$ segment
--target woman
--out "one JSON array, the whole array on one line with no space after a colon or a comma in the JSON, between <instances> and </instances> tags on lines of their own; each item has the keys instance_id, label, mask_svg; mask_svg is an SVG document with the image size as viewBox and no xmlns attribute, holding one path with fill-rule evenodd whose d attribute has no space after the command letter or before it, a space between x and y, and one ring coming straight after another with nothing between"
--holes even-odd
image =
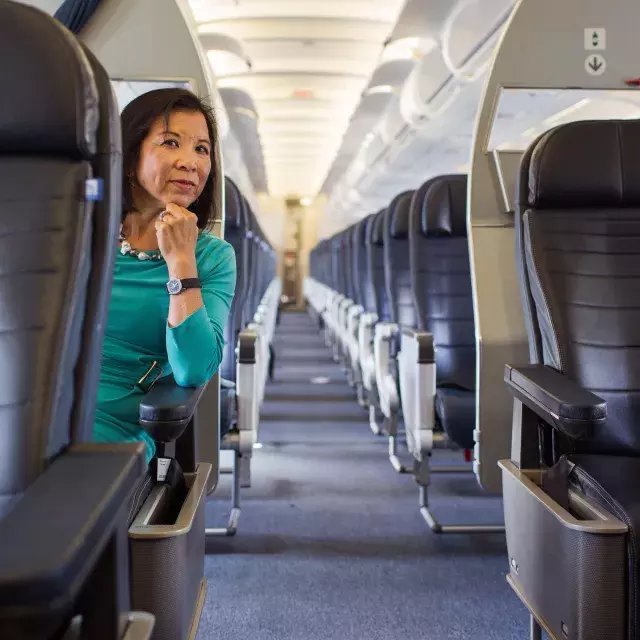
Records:
<instances>
[{"instance_id":1,"label":"woman","mask_svg":"<svg viewBox=\"0 0 640 640\"><path fill-rule=\"evenodd\" d=\"M182 89L161 89L141 95L127 106L121 116L123 136L123 216L103 352L94 434L95 440L101 442L146 441L148 463L155 453L154 441L138 425L140 401L150 386L158 377L172 373L180 386L197 386L209 380L219 368L223 352L223 332L234 293L236 274L235 255L232 246L208 232L214 218L220 218L220 162L216 152L217 131L213 114L194 94Z\"/></svg>"}]
</instances>

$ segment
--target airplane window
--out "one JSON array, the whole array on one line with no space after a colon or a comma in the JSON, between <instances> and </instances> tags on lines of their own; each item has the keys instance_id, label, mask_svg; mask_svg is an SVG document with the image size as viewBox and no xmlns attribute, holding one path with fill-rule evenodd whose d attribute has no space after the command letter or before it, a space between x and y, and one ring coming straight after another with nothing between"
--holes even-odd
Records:
<instances>
[{"instance_id":1,"label":"airplane window","mask_svg":"<svg viewBox=\"0 0 640 640\"><path fill-rule=\"evenodd\" d=\"M184 82L133 80L113 80L112 78L111 83L114 89L120 110L121 111L134 99L138 96L149 91L162 88L180 87L192 90L192 85L188 82Z\"/></svg>"}]
</instances>

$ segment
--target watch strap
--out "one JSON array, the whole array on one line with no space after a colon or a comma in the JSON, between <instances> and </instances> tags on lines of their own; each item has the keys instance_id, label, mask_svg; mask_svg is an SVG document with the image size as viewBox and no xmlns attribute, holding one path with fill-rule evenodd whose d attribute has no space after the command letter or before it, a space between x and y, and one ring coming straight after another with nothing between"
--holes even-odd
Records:
<instances>
[{"instance_id":1,"label":"watch strap","mask_svg":"<svg viewBox=\"0 0 640 640\"><path fill-rule=\"evenodd\" d=\"M183 289L197 288L201 288L201 282L199 278L188 278L184 279L180 279L181 284Z\"/></svg>"}]
</instances>

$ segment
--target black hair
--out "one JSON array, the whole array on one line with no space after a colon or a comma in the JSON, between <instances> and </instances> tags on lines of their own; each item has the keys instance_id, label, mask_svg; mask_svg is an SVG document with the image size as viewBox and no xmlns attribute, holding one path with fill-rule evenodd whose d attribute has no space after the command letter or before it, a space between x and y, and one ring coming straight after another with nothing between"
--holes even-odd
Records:
<instances>
[{"instance_id":1,"label":"black hair","mask_svg":"<svg viewBox=\"0 0 640 640\"><path fill-rule=\"evenodd\" d=\"M168 127L171 113L175 111L201 112L205 118L210 141L211 170L203 190L198 199L191 204L189 210L197 215L199 229L210 229L215 221L222 219L221 187L222 188L221 164L218 151L218 135L216 119L212 109L202 100L190 91L180 88L166 88L150 91L139 96L127 105L121 115L123 163L123 220L127 213L135 210L132 191L137 172L142 144L157 118L163 116Z\"/></svg>"}]
</instances>

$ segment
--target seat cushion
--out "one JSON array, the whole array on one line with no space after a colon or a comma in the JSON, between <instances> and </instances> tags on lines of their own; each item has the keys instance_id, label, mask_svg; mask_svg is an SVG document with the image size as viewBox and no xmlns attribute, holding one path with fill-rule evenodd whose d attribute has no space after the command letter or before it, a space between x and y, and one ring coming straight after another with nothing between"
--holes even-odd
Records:
<instances>
[{"instance_id":1,"label":"seat cushion","mask_svg":"<svg viewBox=\"0 0 640 640\"><path fill-rule=\"evenodd\" d=\"M473 434L475 427L475 392L457 388L449 388L445 387L436 389L436 412L442 427L450 439L459 446L466 449L473 449L474 445Z\"/></svg>"},{"instance_id":2,"label":"seat cushion","mask_svg":"<svg viewBox=\"0 0 640 640\"><path fill-rule=\"evenodd\" d=\"M235 388L220 388L220 436L221 438L229 432L237 427L237 414Z\"/></svg>"},{"instance_id":3,"label":"seat cushion","mask_svg":"<svg viewBox=\"0 0 640 640\"><path fill-rule=\"evenodd\" d=\"M569 485L579 490L601 507L629 526L629 533L627 542L628 576L628 610L629 638L636 640L640 637L640 628L637 620L640 609L640 591L637 586L640 553L638 535L640 531L640 495L638 491L640 484L640 458L630 457L580 454L568 456L569 461L575 465L569 476Z\"/></svg>"}]
</instances>

